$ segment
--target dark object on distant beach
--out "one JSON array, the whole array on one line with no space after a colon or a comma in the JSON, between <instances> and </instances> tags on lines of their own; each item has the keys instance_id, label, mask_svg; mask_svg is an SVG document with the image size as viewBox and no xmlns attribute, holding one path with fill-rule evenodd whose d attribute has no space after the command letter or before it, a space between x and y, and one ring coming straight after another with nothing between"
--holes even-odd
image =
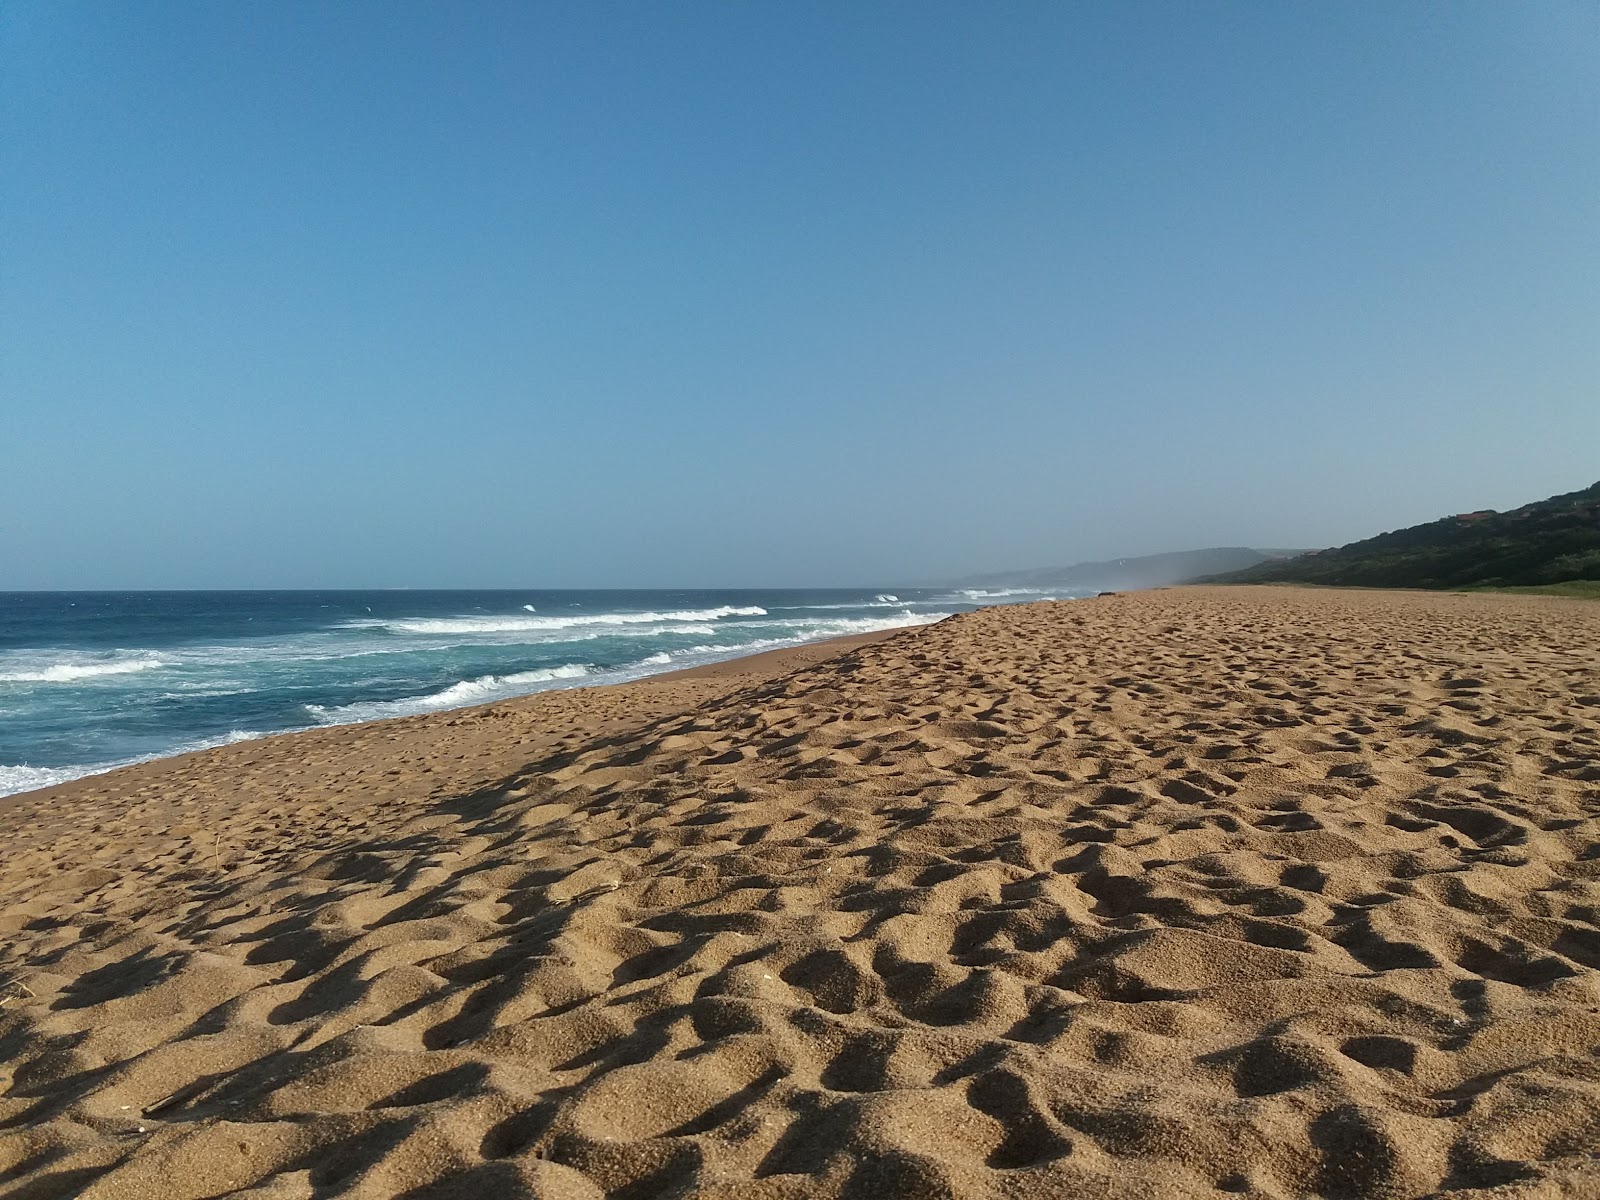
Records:
<instances>
[{"instance_id":1,"label":"dark object on distant beach","mask_svg":"<svg viewBox=\"0 0 1600 1200\"><path fill-rule=\"evenodd\" d=\"M1115 591L1102 591L1097 594L1100 597L1106 597L1115 596L1121 593Z\"/></svg>"},{"instance_id":2,"label":"dark object on distant beach","mask_svg":"<svg viewBox=\"0 0 1600 1200\"><path fill-rule=\"evenodd\" d=\"M1250 583L1283 582L1352 586L1452 589L1479 587L1537 586L1584 580L1600 580L1600 482L1581 491L1555 496L1504 513L1482 510L1452 516L1339 547L1257 565L1233 573L1211 577L1204 582Z\"/></svg>"}]
</instances>

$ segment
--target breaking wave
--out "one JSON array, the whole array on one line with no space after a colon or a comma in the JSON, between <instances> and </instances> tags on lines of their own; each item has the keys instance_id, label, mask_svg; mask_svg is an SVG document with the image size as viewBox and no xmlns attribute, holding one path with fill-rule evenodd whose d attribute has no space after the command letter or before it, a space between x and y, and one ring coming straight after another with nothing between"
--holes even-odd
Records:
<instances>
[{"instance_id":1,"label":"breaking wave","mask_svg":"<svg viewBox=\"0 0 1600 1200\"><path fill-rule=\"evenodd\" d=\"M162 668L171 664L157 657L147 655L128 659L71 659L41 666L33 665L19 669L0 672L0 682L33 683L37 682L70 683L94 678L130 674Z\"/></svg>"},{"instance_id":2,"label":"breaking wave","mask_svg":"<svg viewBox=\"0 0 1600 1200\"><path fill-rule=\"evenodd\" d=\"M74 764L57 767L37 767L26 765L0 765L0 798L50 787L160 758L213 748L268 736L265 732L236 729L221 737L182 742L163 752L108 762L89 764Z\"/></svg>"},{"instance_id":3,"label":"breaking wave","mask_svg":"<svg viewBox=\"0 0 1600 1200\"><path fill-rule=\"evenodd\" d=\"M1042 596L1046 594L1045 589L1033 588L997 588L991 589L969 588L958 590L955 594L968 601L979 601L991 599L998 599L1016 596Z\"/></svg>"},{"instance_id":4,"label":"breaking wave","mask_svg":"<svg viewBox=\"0 0 1600 1200\"><path fill-rule=\"evenodd\" d=\"M633 612L520 617L502 616L436 618L407 618L362 620L348 623L348 628L382 628L394 633L407 635L484 634L552 631L583 628L679 622L706 622L732 617L758 617L767 615L767 609L753 606L722 606L715 608L658 612Z\"/></svg>"},{"instance_id":5,"label":"breaking wave","mask_svg":"<svg viewBox=\"0 0 1600 1200\"><path fill-rule=\"evenodd\" d=\"M504 675L489 675L459 682L434 693L383 701L368 701L339 706L305 705L305 710L320 723L330 725L354 723L422 713L483 703L522 694L535 689L535 685L560 680L581 678L589 674L589 668L581 663Z\"/></svg>"},{"instance_id":6,"label":"breaking wave","mask_svg":"<svg viewBox=\"0 0 1600 1200\"><path fill-rule=\"evenodd\" d=\"M35 767L24 765L0 765L0 796L7 796L57 785L101 771L110 770L113 766L70 766L55 768Z\"/></svg>"}]
</instances>

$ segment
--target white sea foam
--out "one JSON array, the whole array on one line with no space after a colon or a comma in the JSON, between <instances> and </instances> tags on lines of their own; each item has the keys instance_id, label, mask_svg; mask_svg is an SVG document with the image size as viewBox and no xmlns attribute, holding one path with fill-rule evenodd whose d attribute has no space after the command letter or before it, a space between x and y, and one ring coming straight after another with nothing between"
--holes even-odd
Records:
<instances>
[{"instance_id":1,"label":"white sea foam","mask_svg":"<svg viewBox=\"0 0 1600 1200\"><path fill-rule=\"evenodd\" d=\"M885 593L875 595L873 599L843 603L810 604L787 607L781 611L802 611L855 610L939 603L951 603L959 598L954 595L946 595L937 600L904 600L892 594Z\"/></svg>"},{"instance_id":2,"label":"white sea foam","mask_svg":"<svg viewBox=\"0 0 1600 1200\"><path fill-rule=\"evenodd\" d=\"M831 638L931 624L954 615L947 612L916 614L905 612L894 617L874 618L870 617L819 619L792 622L796 625L804 625L803 629L787 636L770 637L726 645L704 644L693 646L677 653L689 656L713 655L718 658L728 658L769 649L799 645Z\"/></svg>"},{"instance_id":3,"label":"white sea foam","mask_svg":"<svg viewBox=\"0 0 1600 1200\"><path fill-rule=\"evenodd\" d=\"M992 589L970 588L960 590L956 593L967 600L976 601L1005 598L1015 596L1045 596L1045 590L1036 588L998 588Z\"/></svg>"},{"instance_id":4,"label":"white sea foam","mask_svg":"<svg viewBox=\"0 0 1600 1200\"><path fill-rule=\"evenodd\" d=\"M737 657L765 650L802 644L810 639L800 636L784 638L769 638L719 646L711 644L696 645L679 652L686 657L703 658L707 661Z\"/></svg>"},{"instance_id":5,"label":"white sea foam","mask_svg":"<svg viewBox=\"0 0 1600 1200\"><path fill-rule=\"evenodd\" d=\"M221 688L209 688L199 684L183 687L177 691L157 693L155 698L165 700L190 700L255 694L259 689L247 687Z\"/></svg>"},{"instance_id":6,"label":"white sea foam","mask_svg":"<svg viewBox=\"0 0 1600 1200\"><path fill-rule=\"evenodd\" d=\"M158 753L124 761L113 765L120 766L206 750L271 736L267 731L245 730L236 728L223 735L189 740L178 744L170 749ZM290 730L276 730L275 732L287 732Z\"/></svg>"},{"instance_id":7,"label":"white sea foam","mask_svg":"<svg viewBox=\"0 0 1600 1200\"><path fill-rule=\"evenodd\" d=\"M168 662L153 655L143 654L133 658L114 658L75 656L48 663L30 662L6 671L0 671L0 683L71 683L102 677L131 674L170 666Z\"/></svg>"},{"instance_id":8,"label":"white sea foam","mask_svg":"<svg viewBox=\"0 0 1600 1200\"><path fill-rule=\"evenodd\" d=\"M837 626L837 635L873 632L931 624L950 618L954 613L941 611L916 613L906 609L893 616L876 617L844 618L821 622L822 627Z\"/></svg>"},{"instance_id":9,"label":"white sea foam","mask_svg":"<svg viewBox=\"0 0 1600 1200\"><path fill-rule=\"evenodd\" d=\"M268 640L108 652L31 650L0 655L0 682L71 682L164 669L180 672L208 671L220 668L252 668L263 664L329 661L373 655L403 653L416 649L415 644L395 645L391 639L370 638L365 645L350 646L348 634L332 637L325 634L290 639ZM165 684L171 688L188 690L215 687L216 681L181 677Z\"/></svg>"},{"instance_id":10,"label":"white sea foam","mask_svg":"<svg viewBox=\"0 0 1600 1200\"><path fill-rule=\"evenodd\" d=\"M57 785L101 771L110 770L112 766L71 766L55 768L34 767L23 764L11 766L0 765L0 796L7 796Z\"/></svg>"},{"instance_id":11,"label":"white sea foam","mask_svg":"<svg viewBox=\"0 0 1600 1200\"><path fill-rule=\"evenodd\" d=\"M505 638L505 644L513 645L524 644L553 645L618 638L643 639L692 634L711 635L720 631L716 625L697 623L670 623L653 625L608 625L582 629L559 629L543 631L541 636L532 636L531 632L521 631ZM485 639L457 636L438 645L447 648L453 648L463 645L474 647L482 645ZM405 651L421 648L426 644L408 639L404 646Z\"/></svg>"},{"instance_id":12,"label":"white sea foam","mask_svg":"<svg viewBox=\"0 0 1600 1200\"><path fill-rule=\"evenodd\" d=\"M341 706L304 705L307 712L323 725L354 723L429 712L493 701L541 689L536 685L583 678L592 683L616 682L648 676L663 668L725 659L769 649L792 646L831 637L927 624L946 618L950 613L913 613L906 609L895 616L782 620L754 625L789 630L787 634L724 644L702 644L670 651L659 651L635 663L599 672L578 663L502 676L491 675L459 682L435 693L386 701L358 702ZM666 628L663 632L680 633L699 628L710 634L729 628L691 624ZM756 615L746 609L740 615Z\"/></svg>"},{"instance_id":13,"label":"white sea foam","mask_svg":"<svg viewBox=\"0 0 1600 1200\"><path fill-rule=\"evenodd\" d=\"M537 609L532 604L524 604L521 608L530 613L536 613Z\"/></svg>"},{"instance_id":14,"label":"white sea foam","mask_svg":"<svg viewBox=\"0 0 1600 1200\"><path fill-rule=\"evenodd\" d=\"M720 632L719 628L711 624L688 623L647 626L618 626L593 629L586 632L568 633L547 638L541 641L565 643L613 638L652 638L670 635L675 636L693 635L708 636ZM738 628L738 626L725 626L721 628Z\"/></svg>"},{"instance_id":15,"label":"white sea foam","mask_svg":"<svg viewBox=\"0 0 1600 1200\"><path fill-rule=\"evenodd\" d=\"M879 617L825 617L795 618L770 623L770 627L793 629L796 633L796 640L803 641L856 633L870 632L929 624L948 618L953 613L942 611L916 613L907 608L898 613ZM756 623L757 627L769 627L766 623Z\"/></svg>"},{"instance_id":16,"label":"white sea foam","mask_svg":"<svg viewBox=\"0 0 1600 1200\"><path fill-rule=\"evenodd\" d=\"M721 606L716 608L659 612L575 614L569 616L413 618L363 620L347 623L350 628L384 628L394 633L410 635L442 635L516 633L673 622L707 622L729 617L766 616L767 610L753 606Z\"/></svg>"},{"instance_id":17,"label":"white sea foam","mask_svg":"<svg viewBox=\"0 0 1600 1200\"><path fill-rule=\"evenodd\" d=\"M96 764L76 764L60 767L33 767L25 764L12 766L0 765L0 797L23 793L105 773L136 764L261 738L270 735L263 731L234 729L221 737L194 740L178 744L162 752Z\"/></svg>"},{"instance_id":18,"label":"white sea foam","mask_svg":"<svg viewBox=\"0 0 1600 1200\"><path fill-rule=\"evenodd\" d=\"M320 723L329 725L354 723L442 710L487 702L537 690L537 684L585 677L590 669L581 663L560 666L500 676L492 675L461 681L434 693L385 701L358 702L341 706L304 705L306 711Z\"/></svg>"}]
</instances>

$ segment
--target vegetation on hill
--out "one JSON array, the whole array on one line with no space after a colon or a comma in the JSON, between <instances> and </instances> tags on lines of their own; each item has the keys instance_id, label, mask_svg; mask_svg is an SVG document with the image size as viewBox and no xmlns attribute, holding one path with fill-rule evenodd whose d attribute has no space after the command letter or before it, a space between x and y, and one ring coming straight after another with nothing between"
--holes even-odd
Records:
<instances>
[{"instance_id":1,"label":"vegetation on hill","mask_svg":"<svg viewBox=\"0 0 1600 1200\"><path fill-rule=\"evenodd\" d=\"M1600 581L1600 482L1583 490L1542 500L1508 512L1481 511L1456 515L1339 547L1266 562L1230 574L1209 576L1206 582L1286 582L1329 585L1447 589L1518 586L1538 587L1570 581Z\"/></svg>"},{"instance_id":2,"label":"vegetation on hill","mask_svg":"<svg viewBox=\"0 0 1600 1200\"><path fill-rule=\"evenodd\" d=\"M1496 587L1490 590L1510 593L1554 595L1585 599L1600 600L1600 580L1569 580L1545 585Z\"/></svg>"}]
</instances>

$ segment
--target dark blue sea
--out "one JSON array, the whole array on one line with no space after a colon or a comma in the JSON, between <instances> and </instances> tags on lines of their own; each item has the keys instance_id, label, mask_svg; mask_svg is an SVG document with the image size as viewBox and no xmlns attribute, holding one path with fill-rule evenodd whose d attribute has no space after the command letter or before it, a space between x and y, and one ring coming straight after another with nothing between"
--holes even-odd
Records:
<instances>
[{"instance_id":1,"label":"dark blue sea","mask_svg":"<svg viewBox=\"0 0 1600 1200\"><path fill-rule=\"evenodd\" d=\"M0 796L34 789L126 764L291 730L436 711L555 688L618 682L749 653L848 634L928 623L983 604L1042 598L1040 593L967 591L404 591L0 593Z\"/></svg>"}]
</instances>

